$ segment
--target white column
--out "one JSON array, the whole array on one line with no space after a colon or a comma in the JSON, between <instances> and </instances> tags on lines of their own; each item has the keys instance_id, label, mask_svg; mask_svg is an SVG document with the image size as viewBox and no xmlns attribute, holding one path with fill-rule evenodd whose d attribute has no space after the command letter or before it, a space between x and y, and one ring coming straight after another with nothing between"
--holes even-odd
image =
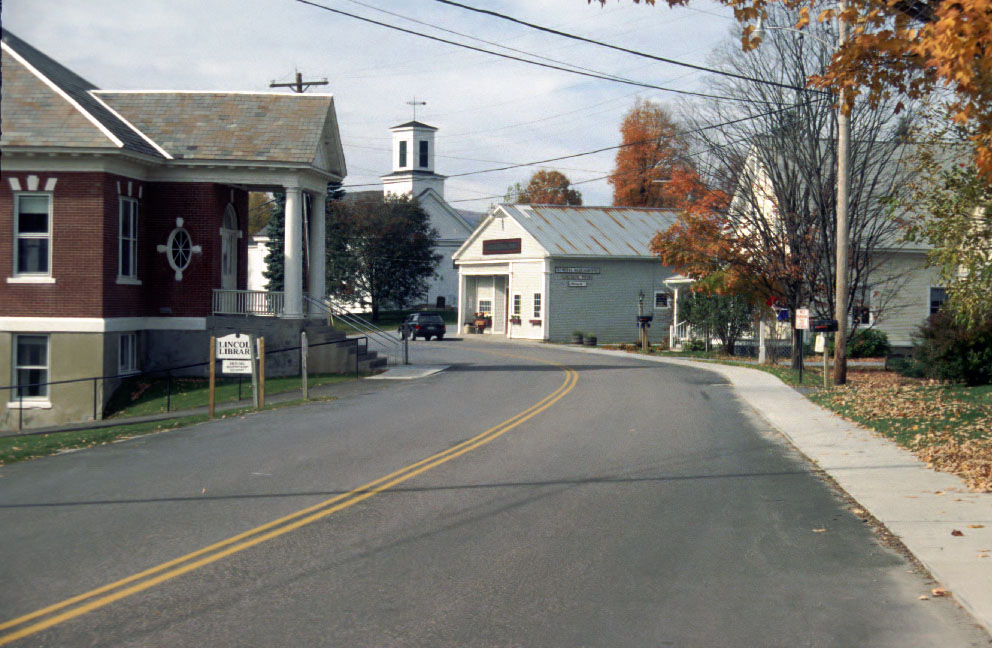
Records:
<instances>
[{"instance_id":1,"label":"white column","mask_svg":"<svg viewBox=\"0 0 992 648\"><path fill-rule=\"evenodd\" d=\"M284 252L284 318L303 318L302 299L302 204L301 189L297 187L285 187L285 229Z\"/></svg>"},{"instance_id":2,"label":"white column","mask_svg":"<svg viewBox=\"0 0 992 648\"><path fill-rule=\"evenodd\" d=\"M457 330L456 333L460 336L464 331L464 326L466 322L464 320L464 301L466 276L459 271L458 276L457 316L456 321Z\"/></svg>"},{"instance_id":3,"label":"white column","mask_svg":"<svg viewBox=\"0 0 992 648\"><path fill-rule=\"evenodd\" d=\"M310 264L308 280L308 291L311 298L321 300L325 297L326 284L325 253L326 244L325 237L325 197L314 192L311 196L311 212L309 216L309 256Z\"/></svg>"}]
</instances>

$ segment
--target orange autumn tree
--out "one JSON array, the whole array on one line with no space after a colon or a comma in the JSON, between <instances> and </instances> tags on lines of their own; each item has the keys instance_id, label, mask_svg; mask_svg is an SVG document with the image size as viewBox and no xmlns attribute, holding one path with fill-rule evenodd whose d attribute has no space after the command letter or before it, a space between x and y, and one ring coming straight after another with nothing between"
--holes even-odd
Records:
<instances>
[{"instance_id":1,"label":"orange autumn tree","mask_svg":"<svg viewBox=\"0 0 992 648\"><path fill-rule=\"evenodd\" d=\"M896 94L915 100L939 98L942 89L951 90L949 104L956 121L972 126L976 168L987 177L992 176L992 0L847 0L845 11L839 12L814 0L719 0L734 10L735 18L744 25L742 44L745 50L755 49L761 41L756 32L756 20L767 17L769 8L777 4L800 12L795 28L802 29L812 20L827 22L835 17L850 25L850 37L835 55L825 72L810 79L811 86L836 90L845 89L848 110L858 95L875 105ZM689 5L692 0L666 0L670 6ZM647 4L655 5L655 0L643 0Z\"/></svg>"},{"instance_id":2,"label":"orange autumn tree","mask_svg":"<svg viewBox=\"0 0 992 648\"><path fill-rule=\"evenodd\" d=\"M518 183L508 189L506 197L507 202L538 204L561 205L582 205L581 191L570 188L571 182L567 176L557 170L538 170L531 177L527 186L523 187Z\"/></svg>"},{"instance_id":3,"label":"orange autumn tree","mask_svg":"<svg viewBox=\"0 0 992 648\"><path fill-rule=\"evenodd\" d=\"M717 294L754 293L758 287L746 270L746 257L732 235L726 211L730 198L726 192L708 187L694 169L682 168L673 172L669 181L663 184L664 196L679 212L676 222L666 230L655 235L649 247L666 265L674 267L677 272L697 281L694 289Z\"/></svg>"},{"instance_id":4,"label":"orange autumn tree","mask_svg":"<svg viewBox=\"0 0 992 648\"><path fill-rule=\"evenodd\" d=\"M613 201L614 206L639 207L670 207L674 205L671 194L662 187L676 171L688 168L688 163L684 161L685 147L679 135L680 130L669 110L658 104L638 98L633 106L625 115L620 127L621 145L617 151L615 169L608 181L614 188Z\"/></svg>"}]
</instances>

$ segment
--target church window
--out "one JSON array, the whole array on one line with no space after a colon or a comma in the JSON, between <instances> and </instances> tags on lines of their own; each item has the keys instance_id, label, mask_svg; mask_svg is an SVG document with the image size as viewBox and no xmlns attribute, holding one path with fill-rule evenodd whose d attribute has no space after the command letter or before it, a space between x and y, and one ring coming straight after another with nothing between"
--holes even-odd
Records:
<instances>
[{"instance_id":1,"label":"church window","mask_svg":"<svg viewBox=\"0 0 992 648\"><path fill-rule=\"evenodd\" d=\"M402 168L407 166L407 141L399 141L399 167Z\"/></svg>"},{"instance_id":2,"label":"church window","mask_svg":"<svg viewBox=\"0 0 992 648\"><path fill-rule=\"evenodd\" d=\"M421 140L419 143L419 166L422 168L426 168L429 166L428 159L428 152L429 142L425 140Z\"/></svg>"}]
</instances>

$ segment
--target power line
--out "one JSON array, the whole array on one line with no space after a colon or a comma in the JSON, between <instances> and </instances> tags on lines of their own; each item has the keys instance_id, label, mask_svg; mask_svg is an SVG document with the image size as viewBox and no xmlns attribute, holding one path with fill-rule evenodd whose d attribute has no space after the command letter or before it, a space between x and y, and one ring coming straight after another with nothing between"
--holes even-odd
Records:
<instances>
[{"instance_id":1,"label":"power line","mask_svg":"<svg viewBox=\"0 0 992 648\"><path fill-rule=\"evenodd\" d=\"M598 73L594 73L531 60L462 43L419 32L325 6L311 0L296 0L296 2L372 24L416 36L466 49L528 64L592 78L690 96L754 104L768 104L772 102L747 99L663 87L652 84L625 79Z\"/></svg>"},{"instance_id":2,"label":"power line","mask_svg":"<svg viewBox=\"0 0 992 648\"><path fill-rule=\"evenodd\" d=\"M463 177L473 175L501 171L530 166L536 166L552 162L595 154L655 141L659 138L647 138L647 139L615 145L578 153L525 163L518 163L505 166L448 175L447 178ZM768 112L748 116L679 133L683 136L732 125L750 120L768 116L796 108L810 102L805 102L798 104L794 104ZM383 183L367 183L369 184L343 185L344 188L353 187L378 186ZM824 102L825 98L821 98L816 100Z\"/></svg>"},{"instance_id":3,"label":"power line","mask_svg":"<svg viewBox=\"0 0 992 648\"><path fill-rule=\"evenodd\" d=\"M544 56L498 43L446 28L398 13L377 7L359 0L346 0L346 1L389 15L445 32L497 47L554 63L565 65L596 74L604 74L595 70L552 58ZM608 74L606 75L619 80L629 80L624 77Z\"/></svg>"},{"instance_id":4,"label":"power line","mask_svg":"<svg viewBox=\"0 0 992 648\"><path fill-rule=\"evenodd\" d=\"M474 7L450 0L434 0L440 3L499 18L537 30L582 42L588 43L645 58L710 73L721 75L751 82L769 85L792 90L811 91L810 89L734 73L658 56L561 31L525 21L494 11Z\"/></svg>"}]
</instances>

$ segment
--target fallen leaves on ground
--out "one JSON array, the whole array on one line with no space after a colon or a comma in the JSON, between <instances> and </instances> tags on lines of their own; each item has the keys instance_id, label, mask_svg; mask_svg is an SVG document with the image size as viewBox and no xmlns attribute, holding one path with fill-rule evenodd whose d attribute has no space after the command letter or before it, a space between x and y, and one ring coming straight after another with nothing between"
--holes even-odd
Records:
<instances>
[{"instance_id":1,"label":"fallen leaves on ground","mask_svg":"<svg viewBox=\"0 0 992 648\"><path fill-rule=\"evenodd\" d=\"M896 437L933 468L963 477L974 491L992 492L992 405L987 399L962 397L962 388L952 389L936 382L909 378L887 371L853 371L848 374L848 384L821 392L815 399L848 418L867 425L890 436Z\"/></svg>"}]
</instances>

